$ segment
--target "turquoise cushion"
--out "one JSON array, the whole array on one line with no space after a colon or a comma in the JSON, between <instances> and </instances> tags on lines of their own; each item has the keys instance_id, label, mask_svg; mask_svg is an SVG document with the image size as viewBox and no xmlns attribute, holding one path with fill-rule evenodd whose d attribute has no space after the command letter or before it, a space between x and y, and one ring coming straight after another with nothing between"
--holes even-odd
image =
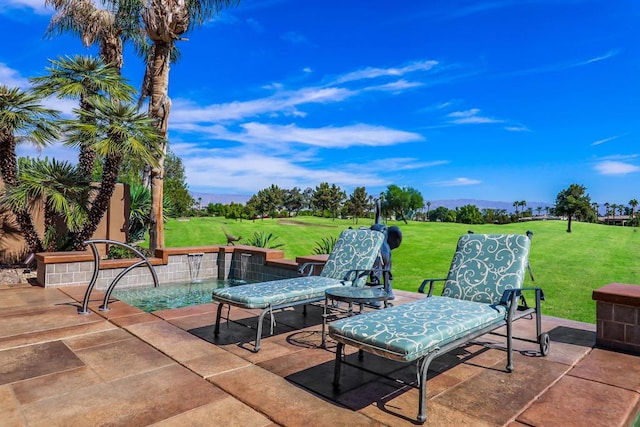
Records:
<instances>
[{"instance_id":1,"label":"turquoise cushion","mask_svg":"<svg viewBox=\"0 0 640 427\"><path fill-rule=\"evenodd\" d=\"M502 322L506 315L506 307L501 305L493 305L444 297L433 296L418 301L339 320L329 324L329 335L337 341L363 349L386 358L402 361L413 361L448 343L492 324Z\"/></svg>"},{"instance_id":2,"label":"turquoise cushion","mask_svg":"<svg viewBox=\"0 0 640 427\"><path fill-rule=\"evenodd\" d=\"M221 288L213 290L213 299L233 305L248 308L266 308L270 306L293 303L306 300L324 298L325 290L331 287L340 286L344 283L336 279L318 276L310 276L249 284L225 288Z\"/></svg>"},{"instance_id":3,"label":"turquoise cushion","mask_svg":"<svg viewBox=\"0 0 640 427\"><path fill-rule=\"evenodd\" d=\"M380 250L385 238L385 234L381 232L368 229L348 229L343 231L337 240L331 253L320 275L326 277L342 280L349 271L354 270L368 270L372 268L377 257L379 256ZM366 276L354 282L354 285L361 286L366 282Z\"/></svg>"},{"instance_id":4,"label":"turquoise cushion","mask_svg":"<svg viewBox=\"0 0 640 427\"><path fill-rule=\"evenodd\" d=\"M498 304L507 289L521 288L525 275L530 244L530 239L523 235L492 235L468 234L460 237L442 295L448 297L492 304Z\"/></svg>"}]
</instances>

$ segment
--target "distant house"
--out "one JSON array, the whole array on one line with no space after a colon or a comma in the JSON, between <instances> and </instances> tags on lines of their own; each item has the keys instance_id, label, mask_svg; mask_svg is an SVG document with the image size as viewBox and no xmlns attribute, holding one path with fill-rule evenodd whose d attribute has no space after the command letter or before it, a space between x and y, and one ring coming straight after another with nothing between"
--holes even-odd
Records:
<instances>
[{"instance_id":1,"label":"distant house","mask_svg":"<svg viewBox=\"0 0 640 427\"><path fill-rule=\"evenodd\" d=\"M610 215L612 216L607 216L605 217L599 216L597 221L607 225L615 225L624 226L631 219L630 215L615 215L617 216Z\"/></svg>"}]
</instances>

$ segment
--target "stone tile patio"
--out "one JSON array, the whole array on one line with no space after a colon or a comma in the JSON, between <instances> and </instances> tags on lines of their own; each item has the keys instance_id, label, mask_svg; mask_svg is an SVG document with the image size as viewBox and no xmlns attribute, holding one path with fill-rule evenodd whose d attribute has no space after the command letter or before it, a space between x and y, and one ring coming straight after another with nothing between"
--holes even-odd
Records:
<instances>
[{"instance_id":1,"label":"stone tile patio","mask_svg":"<svg viewBox=\"0 0 640 427\"><path fill-rule=\"evenodd\" d=\"M263 339L261 352L251 352L256 312L233 308L230 313L231 322L222 325L220 336L213 338L212 329L216 305L209 304L148 314L118 302L106 313L97 311L102 295L95 291L90 302L91 315L76 314L84 289L78 287L54 289L12 285L0 287L0 426L68 426L72 425L159 426L234 426L415 425L418 395L413 364L408 366L366 354L363 362L351 351L339 394L331 386L336 345L330 341L327 349L321 348L321 307L310 307L304 317L300 308L277 314L276 334ZM508 374L502 336L485 335L476 342L432 362L428 384L427 425L448 426L631 426L640 407L640 357L595 348L595 326L546 316L542 324L551 337L551 351L548 357L539 357L537 344L516 340L515 372ZM535 330L534 322L522 319L516 323L516 335L530 337ZM397 291L396 304L423 297L417 294Z\"/></svg>"}]
</instances>

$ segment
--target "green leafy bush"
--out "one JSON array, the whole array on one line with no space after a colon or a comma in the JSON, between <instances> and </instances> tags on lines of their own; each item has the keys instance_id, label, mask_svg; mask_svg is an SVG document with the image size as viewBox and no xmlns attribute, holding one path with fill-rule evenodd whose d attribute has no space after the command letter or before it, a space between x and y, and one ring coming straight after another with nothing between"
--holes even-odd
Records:
<instances>
[{"instance_id":1,"label":"green leafy bush","mask_svg":"<svg viewBox=\"0 0 640 427\"><path fill-rule=\"evenodd\" d=\"M331 236L328 238L324 238L320 241L316 242L315 246L313 249L313 254L328 254L332 252L338 238Z\"/></svg>"},{"instance_id":2,"label":"green leafy bush","mask_svg":"<svg viewBox=\"0 0 640 427\"><path fill-rule=\"evenodd\" d=\"M272 233L267 234L263 232L254 232L253 236L247 240L247 244L251 246L263 248L276 249L283 247L285 245L282 243L274 243L279 238Z\"/></svg>"},{"instance_id":3,"label":"green leafy bush","mask_svg":"<svg viewBox=\"0 0 640 427\"><path fill-rule=\"evenodd\" d=\"M121 246L112 245L109 248L107 255L107 259L121 259L138 258L138 255L126 248ZM142 253L147 257L151 257L150 251L146 248L138 246L135 246L136 249Z\"/></svg>"}]
</instances>

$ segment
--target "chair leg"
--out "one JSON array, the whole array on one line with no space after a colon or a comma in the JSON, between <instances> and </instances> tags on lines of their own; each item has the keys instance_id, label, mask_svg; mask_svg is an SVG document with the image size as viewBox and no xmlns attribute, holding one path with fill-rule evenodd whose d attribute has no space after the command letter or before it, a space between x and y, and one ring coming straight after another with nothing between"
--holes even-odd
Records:
<instances>
[{"instance_id":1,"label":"chair leg","mask_svg":"<svg viewBox=\"0 0 640 427\"><path fill-rule=\"evenodd\" d=\"M535 300L536 306L535 305L536 315L536 337L540 337L542 333L541 311L540 309L541 307L541 292L537 290L536 293L536 302Z\"/></svg>"},{"instance_id":2,"label":"chair leg","mask_svg":"<svg viewBox=\"0 0 640 427\"><path fill-rule=\"evenodd\" d=\"M419 395L417 420L420 423L425 423L427 419L426 412L427 388L427 381L428 369L431 362L438 354L438 350L437 350L417 361Z\"/></svg>"},{"instance_id":3,"label":"chair leg","mask_svg":"<svg viewBox=\"0 0 640 427\"><path fill-rule=\"evenodd\" d=\"M269 307L262 311L258 319L257 328L256 339L256 343L253 351L257 353L260 349L260 345L263 325L263 321L266 314L271 311ZM273 313L271 313L271 316L273 316Z\"/></svg>"},{"instance_id":4,"label":"chair leg","mask_svg":"<svg viewBox=\"0 0 640 427\"><path fill-rule=\"evenodd\" d=\"M335 391L339 390L340 384L340 380L342 368L342 355L344 347L344 343L338 342L336 350L336 355L334 368L334 372L333 387Z\"/></svg>"},{"instance_id":5,"label":"chair leg","mask_svg":"<svg viewBox=\"0 0 640 427\"><path fill-rule=\"evenodd\" d=\"M513 329L512 325L513 321L509 318L506 325L507 333L507 364L506 369L509 373L513 371L513 354L512 356L513 350Z\"/></svg>"},{"instance_id":6,"label":"chair leg","mask_svg":"<svg viewBox=\"0 0 640 427\"><path fill-rule=\"evenodd\" d=\"M214 327L214 336L218 336L220 331L220 323L222 311L222 309L224 305L223 303L219 302L217 310L215 326Z\"/></svg>"}]
</instances>

